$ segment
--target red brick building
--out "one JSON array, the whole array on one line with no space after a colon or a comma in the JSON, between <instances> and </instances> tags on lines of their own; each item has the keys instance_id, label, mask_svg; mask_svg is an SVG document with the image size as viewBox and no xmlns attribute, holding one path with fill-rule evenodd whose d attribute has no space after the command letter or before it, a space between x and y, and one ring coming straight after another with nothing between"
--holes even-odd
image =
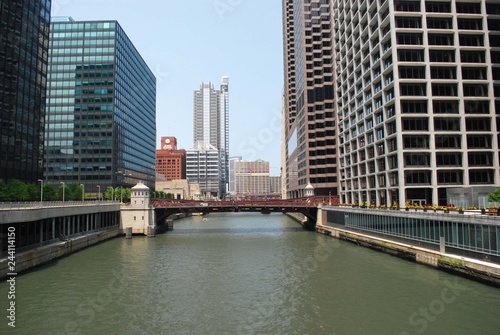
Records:
<instances>
[{"instance_id":1,"label":"red brick building","mask_svg":"<svg viewBox=\"0 0 500 335\"><path fill-rule=\"evenodd\" d=\"M180 150L177 149L177 139L174 137L161 137L161 148L156 151L156 172L159 174L164 175L167 181L174 180L186 179L186 151L182 149Z\"/></svg>"}]
</instances>

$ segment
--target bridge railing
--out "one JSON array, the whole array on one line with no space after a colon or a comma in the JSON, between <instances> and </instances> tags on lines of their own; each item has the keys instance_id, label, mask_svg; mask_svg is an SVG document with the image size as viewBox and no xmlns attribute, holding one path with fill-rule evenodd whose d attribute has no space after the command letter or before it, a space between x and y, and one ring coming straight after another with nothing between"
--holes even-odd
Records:
<instances>
[{"instance_id":1,"label":"bridge railing","mask_svg":"<svg viewBox=\"0 0 500 335\"><path fill-rule=\"evenodd\" d=\"M12 210L35 209L47 208L62 207L72 207L93 206L112 205L119 204L119 201L56 201L45 201L41 202L39 201L37 202L0 202L0 210Z\"/></svg>"},{"instance_id":2,"label":"bridge railing","mask_svg":"<svg viewBox=\"0 0 500 335\"><path fill-rule=\"evenodd\" d=\"M153 207L172 207L181 208L214 207L229 207L233 206L238 207L243 207L247 206L256 207L262 206L263 207L294 207L292 206L301 207L316 207L321 204L324 205L337 205L337 202L332 203L329 197L321 196L312 196L314 197L287 199L277 199L273 198L267 199L253 199L231 200L183 200L169 199L153 198L150 202Z\"/></svg>"}]
</instances>

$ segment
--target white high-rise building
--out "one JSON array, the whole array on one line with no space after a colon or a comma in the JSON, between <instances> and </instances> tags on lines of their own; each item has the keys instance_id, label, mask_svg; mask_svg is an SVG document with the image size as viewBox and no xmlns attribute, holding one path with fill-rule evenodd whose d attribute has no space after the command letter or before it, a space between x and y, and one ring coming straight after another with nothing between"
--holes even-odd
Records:
<instances>
[{"instance_id":1,"label":"white high-rise building","mask_svg":"<svg viewBox=\"0 0 500 335\"><path fill-rule=\"evenodd\" d=\"M427 1L421 0L334 0L332 9L334 14L335 64L338 126L339 130L340 192L341 202L356 203L364 202L391 205L395 200L401 206L408 202L444 205L451 202L458 206L474 205L471 201L483 206L488 193L500 184L499 171L500 58L500 1L452 0Z\"/></svg>"},{"instance_id":2,"label":"white high-rise building","mask_svg":"<svg viewBox=\"0 0 500 335\"><path fill-rule=\"evenodd\" d=\"M220 191L220 166L219 151L213 146L208 143L201 141L197 141L192 148L186 151L186 176L189 183L195 183L199 184L201 197L206 198L221 198Z\"/></svg>"},{"instance_id":3,"label":"white high-rise building","mask_svg":"<svg viewBox=\"0 0 500 335\"><path fill-rule=\"evenodd\" d=\"M220 89L216 90L211 82L203 82L198 90L194 91L194 121L193 142L203 142L209 144L218 150L220 163L220 189L218 193L222 197L226 195L229 176L229 81L229 77L222 77Z\"/></svg>"}]
</instances>

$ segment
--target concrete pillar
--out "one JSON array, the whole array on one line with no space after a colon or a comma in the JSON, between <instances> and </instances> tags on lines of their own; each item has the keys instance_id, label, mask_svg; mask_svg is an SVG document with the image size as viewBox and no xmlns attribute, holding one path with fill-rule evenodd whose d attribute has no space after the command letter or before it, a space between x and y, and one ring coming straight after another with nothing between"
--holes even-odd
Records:
<instances>
[{"instance_id":1,"label":"concrete pillar","mask_svg":"<svg viewBox=\"0 0 500 335\"><path fill-rule=\"evenodd\" d=\"M440 251L441 253L445 253L446 252L445 247L445 237L440 237Z\"/></svg>"},{"instance_id":2,"label":"concrete pillar","mask_svg":"<svg viewBox=\"0 0 500 335\"><path fill-rule=\"evenodd\" d=\"M155 237L156 233L155 231L155 227L151 225L148 225L148 229L147 234L148 237Z\"/></svg>"}]
</instances>

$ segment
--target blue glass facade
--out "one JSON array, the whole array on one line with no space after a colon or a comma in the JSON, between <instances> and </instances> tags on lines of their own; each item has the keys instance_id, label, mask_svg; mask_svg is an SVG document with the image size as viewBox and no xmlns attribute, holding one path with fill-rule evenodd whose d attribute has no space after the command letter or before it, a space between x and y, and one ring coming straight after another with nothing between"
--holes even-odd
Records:
<instances>
[{"instance_id":1,"label":"blue glass facade","mask_svg":"<svg viewBox=\"0 0 500 335\"><path fill-rule=\"evenodd\" d=\"M103 21L75 22L69 19L51 23L51 34L49 58L46 123L46 170L45 177L48 183L84 184L86 192L104 191L108 187L130 187L141 181L154 190L155 171L156 133L156 80L153 74L125 33L116 21Z\"/></svg>"},{"instance_id":2,"label":"blue glass facade","mask_svg":"<svg viewBox=\"0 0 500 335\"><path fill-rule=\"evenodd\" d=\"M51 0L16 0L16 1L0 1L0 178L5 180L14 179L19 179L27 183L35 183L42 177L44 121L47 65L48 57L49 31Z\"/></svg>"}]
</instances>

